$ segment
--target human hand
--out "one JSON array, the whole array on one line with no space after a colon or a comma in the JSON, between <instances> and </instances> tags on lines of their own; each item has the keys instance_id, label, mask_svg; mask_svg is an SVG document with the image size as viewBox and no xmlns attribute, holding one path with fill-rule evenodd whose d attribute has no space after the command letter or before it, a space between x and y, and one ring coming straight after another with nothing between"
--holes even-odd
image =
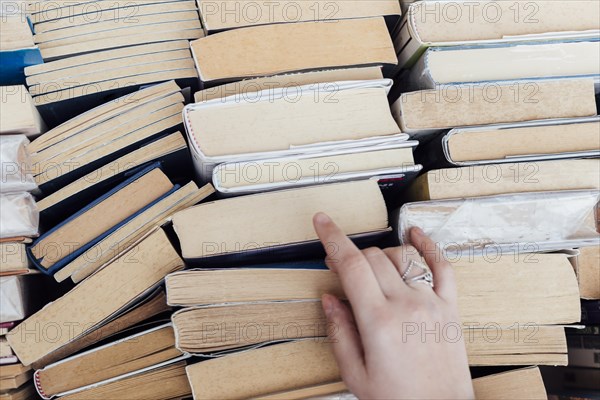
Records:
<instances>
[{"instance_id":1,"label":"human hand","mask_svg":"<svg viewBox=\"0 0 600 400\"><path fill-rule=\"evenodd\" d=\"M326 263L330 269L338 274L345 294L352 308L328 293L322 297L323 308L329 322L333 327L332 348L345 384L360 399L473 399L474 395L457 307L457 294L453 270L432 241L419 228L413 228L410 235L413 245L386 249L371 248L361 251L327 215L320 213L313 218L315 229L327 253ZM414 263L405 281L402 277L411 261L422 262L421 254L433 273L434 288L422 282L410 282L410 278L423 273Z\"/></svg>"}]
</instances>

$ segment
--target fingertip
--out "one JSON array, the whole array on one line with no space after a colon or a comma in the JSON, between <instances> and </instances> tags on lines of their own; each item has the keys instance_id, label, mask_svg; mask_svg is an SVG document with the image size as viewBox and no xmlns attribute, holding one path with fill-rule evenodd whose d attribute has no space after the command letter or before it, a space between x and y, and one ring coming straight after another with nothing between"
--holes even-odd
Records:
<instances>
[{"instance_id":1,"label":"fingertip","mask_svg":"<svg viewBox=\"0 0 600 400\"><path fill-rule=\"evenodd\" d=\"M326 214L322 212L319 212L313 216L313 223L316 227L326 225L330 223L332 221L330 217Z\"/></svg>"},{"instance_id":2,"label":"fingertip","mask_svg":"<svg viewBox=\"0 0 600 400\"><path fill-rule=\"evenodd\" d=\"M417 227L412 227L410 230L410 240L411 244L419 250L421 250L420 248L422 244L426 237L425 233L424 232L421 228Z\"/></svg>"},{"instance_id":3,"label":"fingertip","mask_svg":"<svg viewBox=\"0 0 600 400\"><path fill-rule=\"evenodd\" d=\"M418 237L422 237L426 235L425 234L423 230L419 227L412 227L411 230L411 235L414 235Z\"/></svg>"}]
</instances>

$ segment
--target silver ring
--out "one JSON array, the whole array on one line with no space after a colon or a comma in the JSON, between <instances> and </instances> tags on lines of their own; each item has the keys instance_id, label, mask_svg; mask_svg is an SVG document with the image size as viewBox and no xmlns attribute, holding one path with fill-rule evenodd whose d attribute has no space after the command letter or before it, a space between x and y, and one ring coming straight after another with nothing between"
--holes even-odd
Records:
<instances>
[{"instance_id":1,"label":"silver ring","mask_svg":"<svg viewBox=\"0 0 600 400\"><path fill-rule=\"evenodd\" d=\"M416 260L411 259L409 263L408 267L401 277L407 284L416 283L420 283L425 284L433 288L434 286L433 279L433 275L431 270L428 265ZM420 268L423 272L415 277L408 278L409 273L411 272L414 267Z\"/></svg>"}]
</instances>

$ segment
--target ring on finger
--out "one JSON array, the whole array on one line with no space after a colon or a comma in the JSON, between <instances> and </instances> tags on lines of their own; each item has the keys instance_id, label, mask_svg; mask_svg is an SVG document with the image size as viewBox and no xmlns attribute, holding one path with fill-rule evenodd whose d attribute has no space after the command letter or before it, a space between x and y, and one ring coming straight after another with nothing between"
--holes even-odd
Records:
<instances>
[{"instance_id":1,"label":"ring on finger","mask_svg":"<svg viewBox=\"0 0 600 400\"><path fill-rule=\"evenodd\" d=\"M434 287L433 276L432 272L428 265L422 262L411 259L407 268L401 276L402 279L408 284L416 283L425 284L432 288ZM412 277L409 277L409 274L416 268L421 269L422 273Z\"/></svg>"}]
</instances>

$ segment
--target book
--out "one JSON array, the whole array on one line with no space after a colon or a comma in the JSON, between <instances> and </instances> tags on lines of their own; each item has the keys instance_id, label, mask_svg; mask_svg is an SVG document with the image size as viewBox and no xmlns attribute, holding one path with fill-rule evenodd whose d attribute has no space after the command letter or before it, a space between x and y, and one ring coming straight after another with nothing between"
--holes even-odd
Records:
<instances>
[{"instance_id":1,"label":"book","mask_svg":"<svg viewBox=\"0 0 600 400\"><path fill-rule=\"evenodd\" d=\"M306 301L260 302L203 306L182 309L173 314L172 319L176 335L176 346L180 351L201 356L216 356L229 353L234 350L247 349L278 342L327 336L328 324L319 301ZM514 322L507 328L507 322L502 322L504 328L497 322L490 322L494 317L509 318L498 313L492 308L481 307L481 313L490 311L488 320L475 323L476 327L463 326L455 335L464 338L470 366L525 365L567 365L567 346L563 326L538 326L539 317L528 322ZM510 297L510 292L502 294Z\"/></svg>"},{"instance_id":2,"label":"book","mask_svg":"<svg viewBox=\"0 0 600 400\"><path fill-rule=\"evenodd\" d=\"M191 42L192 53L200 79L205 85L210 86L251 77L269 76L289 72L376 65L395 66L398 62L392 41L383 17L352 19L329 22L301 22L290 24L273 24L236 29L207 36Z\"/></svg>"},{"instance_id":3,"label":"book","mask_svg":"<svg viewBox=\"0 0 600 400\"><path fill-rule=\"evenodd\" d=\"M15 353L24 365L29 365L68 344L83 334L106 323L110 319L122 314L137 302L143 300L143 295L160 283L167 274L183 268L183 263L169 241L162 229L158 229L133 249L127 252L61 297L25 320L14 329L8 339ZM36 341L25 341L23 334L50 323L58 328L57 340L51 341L42 340ZM119 288L118 292L109 288Z\"/></svg>"},{"instance_id":4,"label":"book","mask_svg":"<svg viewBox=\"0 0 600 400\"><path fill-rule=\"evenodd\" d=\"M218 165L213 171L212 181L217 191L226 195L247 194L326 183L366 179L377 179L384 176L394 175L407 176L406 182L417 175L422 167L415 165L412 151L417 142L411 141L371 146L367 146L351 149L325 151L317 153L252 161L228 162Z\"/></svg>"},{"instance_id":5,"label":"book","mask_svg":"<svg viewBox=\"0 0 600 400\"><path fill-rule=\"evenodd\" d=\"M590 246L599 244L598 222L593 214L598 201L600 192L596 190L575 190L569 191L522 193L470 198L408 203L402 206L393 222L398 228L398 234L402 243L409 243L408 232L411 227L418 226L435 242L446 251L451 253L482 252L527 252L554 251L583 246Z\"/></svg>"},{"instance_id":6,"label":"book","mask_svg":"<svg viewBox=\"0 0 600 400\"><path fill-rule=\"evenodd\" d=\"M522 398L542 400L546 399L546 392L539 368L535 367L527 367L498 373L477 378L472 380L474 390L477 399L486 400L511 400L515 398ZM348 392L344 382L339 382L328 383L259 396L254 399L259 400L298 400L308 398L318 398L324 400L356 400L355 396Z\"/></svg>"},{"instance_id":7,"label":"book","mask_svg":"<svg viewBox=\"0 0 600 400\"><path fill-rule=\"evenodd\" d=\"M12 355L10 356L4 357L0 357L0 365L9 365L14 364L19 362L18 358L16 356Z\"/></svg>"},{"instance_id":8,"label":"book","mask_svg":"<svg viewBox=\"0 0 600 400\"><path fill-rule=\"evenodd\" d=\"M153 367L123 375L112 380L107 380L95 385L89 386L65 393L61 398L67 400L116 399L120 398L130 400L145 400L150 398L163 399L172 399L187 398L191 395L191 391L185 369L186 361L177 361L157 365Z\"/></svg>"},{"instance_id":9,"label":"book","mask_svg":"<svg viewBox=\"0 0 600 400\"><path fill-rule=\"evenodd\" d=\"M10 321L12 322L4 322L0 323L0 336L5 335L7 334L9 330L15 326L15 322L14 322Z\"/></svg>"},{"instance_id":10,"label":"book","mask_svg":"<svg viewBox=\"0 0 600 400\"><path fill-rule=\"evenodd\" d=\"M10 242L20 237L34 237L38 235L39 221L39 215L34 198L29 192L20 192L16 193L0 194L0 208L3 212L0 218L0 238Z\"/></svg>"},{"instance_id":11,"label":"book","mask_svg":"<svg viewBox=\"0 0 600 400\"><path fill-rule=\"evenodd\" d=\"M2 392L17 389L24 385L31 379L32 375L32 371L27 371L17 375L4 377L0 379L0 387ZM6 366L1 367L4 369Z\"/></svg>"},{"instance_id":12,"label":"book","mask_svg":"<svg viewBox=\"0 0 600 400\"><path fill-rule=\"evenodd\" d=\"M198 90L198 80L187 40L170 41L165 35L165 43L154 43L102 51L71 57L67 59L48 62L25 70L29 87L34 103L47 123L53 127L118 97L129 95L148 85L174 80L182 87L190 87L194 91Z\"/></svg>"},{"instance_id":13,"label":"book","mask_svg":"<svg viewBox=\"0 0 600 400\"><path fill-rule=\"evenodd\" d=\"M578 279L581 299L596 300L600 299L600 246L591 246L589 247L584 247L579 249L579 253L575 260L574 266Z\"/></svg>"},{"instance_id":14,"label":"book","mask_svg":"<svg viewBox=\"0 0 600 400\"><path fill-rule=\"evenodd\" d=\"M498 254L494 258L481 256L459 257L450 260L455 272L458 284L459 308L462 320L483 324L493 322L506 327L519 322L524 323L542 318L545 324L564 324L579 321L580 315L579 295L577 281L567 255L559 253L515 256L511 254ZM324 292L344 297L336 273L322 269L274 268L234 268L198 270L188 270L171 274L166 278L167 300L170 305L186 307L230 303L244 303L289 302L318 300ZM531 280L544 280L544 284L534 291L527 283ZM523 276L516 284L512 276ZM547 291L551 286L557 292L551 293ZM547 307L553 312L540 312ZM478 297L487 301L474 301Z\"/></svg>"},{"instance_id":15,"label":"book","mask_svg":"<svg viewBox=\"0 0 600 400\"><path fill-rule=\"evenodd\" d=\"M462 332L471 365L525 365L532 364L567 365L566 340L562 324L578 321L580 312L577 285L570 263L565 254L539 254L517 257L507 253L491 260L484 257L464 257L453 263L459 290L459 312L463 321ZM322 294L329 293L344 298L337 275L329 270L284 269L274 268L255 268L185 271L169 275L166 279L168 301L171 305L189 307L175 313L172 318L177 335L177 346L183 351L199 354L216 353L238 347L247 347L262 343L301 337L325 336L327 326L319 300ZM551 295L544 290L533 290L529 285L520 283L551 271L552 275L539 287L550 288L565 285ZM513 276L520 276L519 283L514 282ZM493 334L485 328L494 325ZM226 335L223 330L231 328L231 334ZM243 334L250 328L253 334Z\"/></svg>"},{"instance_id":16,"label":"book","mask_svg":"<svg viewBox=\"0 0 600 400\"><path fill-rule=\"evenodd\" d=\"M256 345L307 338L327 336L328 324L320 301L307 301L273 302L260 302L237 304L215 305L201 307L185 308L174 313L172 317L172 321L176 339L175 345L180 351L197 355L221 354L225 351L240 348L248 348ZM224 332L225 326L229 328L229 335ZM269 329L262 329L268 325Z\"/></svg>"},{"instance_id":17,"label":"book","mask_svg":"<svg viewBox=\"0 0 600 400\"><path fill-rule=\"evenodd\" d=\"M157 12L168 10L169 7L177 9L177 4L163 4L172 2L167 0L156 0L145 2L133 3L121 0L118 0L113 3L104 3L101 1L86 1L73 4L65 1L60 1L52 6L42 3L33 5L29 11L33 23L38 24L46 20L49 27L53 27L52 23L56 21L58 28L68 24L68 20L72 18L83 22L92 23L108 20L113 20L117 14L111 10L141 7L145 5L162 5L162 8L152 10ZM146 9L140 9L140 13L147 14ZM186 4L186 9L191 5ZM86 4L92 2L92 5Z\"/></svg>"},{"instance_id":18,"label":"book","mask_svg":"<svg viewBox=\"0 0 600 400\"><path fill-rule=\"evenodd\" d=\"M567 119L555 119L504 124L499 124L452 129L447 134L443 135L441 143L434 143L434 147L443 149L443 155L438 155L438 161L445 158L452 165L469 165L493 163L527 161L536 161L546 159L593 157L600 156L600 118L594 117ZM435 153L436 149L429 152Z\"/></svg>"},{"instance_id":19,"label":"book","mask_svg":"<svg viewBox=\"0 0 600 400\"><path fill-rule=\"evenodd\" d=\"M239 101L234 97L187 105L184 109L184 119L197 174L202 181L210 181L213 168L220 163L230 161L249 161L278 156L314 153L325 150L337 150L394 141L405 142L408 135L402 134L390 111L386 90L393 84L391 80L337 83L304 86L293 88L293 96L284 89L262 91L256 101ZM223 120L230 122L223 126ZM256 119L256 115L261 115L261 119Z\"/></svg>"},{"instance_id":20,"label":"book","mask_svg":"<svg viewBox=\"0 0 600 400\"><path fill-rule=\"evenodd\" d=\"M31 154L31 164L34 177L44 195L48 195L81 178L97 169L126 155L166 133L176 132L182 122L181 115L184 99L180 89L175 82L170 81L162 84L150 86L136 92L105 103L74 118L49 131L30 143L28 149Z\"/></svg>"},{"instance_id":21,"label":"book","mask_svg":"<svg viewBox=\"0 0 600 400\"><path fill-rule=\"evenodd\" d=\"M167 175L173 178L182 174L176 170L190 168L188 153L187 145L181 133L176 132L158 138L116 159L87 174L47 196L37 201L37 206L43 222L46 226L55 224L67 218L70 210L77 207L77 204L88 203L117 184L125 179L128 173L145 164L155 161L160 161L163 169Z\"/></svg>"},{"instance_id":22,"label":"book","mask_svg":"<svg viewBox=\"0 0 600 400\"><path fill-rule=\"evenodd\" d=\"M473 379L473 385L476 399L490 399L507 400L516 398L539 399L547 399L546 389L539 368L535 367L524 368L508 371Z\"/></svg>"},{"instance_id":23,"label":"book","mask_svg":"<svg viewBox=\"0 0 600 400\"><path fill-rule=\"evenodd\" d=\"M79 7L61 7L53 13L47 12L36 13L33 26L35 31L33 39L40 49L42 56L46 62L58 59L96 51L128 46L138 45L177 39L197 39L204 36L195 3L191 0L178 2L174 9L165 6L148 10L142 7L141 11L131 6L136 4L114 3L100 22L91 17L85 19L80 16L99 9L92 8L102 1L88 2L87 9ZM38 31L37 26L46 23L47 27L43 27ZM49 23L59 21L59 26Z\"/></svg>"},{"instance_id":24,"label":"book","mask_svg":"<svg viewBox=\"0 0 600 400\"><path fill-rule=\"evenodd\" d=\"M399 22L401 13L399 3L394 0L360 1L353 0L319 1L312 3L295 2L287 0L276 4L258 3L247 0L229 0L218 3L200 0L198 5L203 26L207 34L224 30L259 25L282 23L290 23L312 21L330 21L381 16L385 16L390 29L394 29Z\"/></svg>"},{"instance_id":25,"label":"book","mask_svg":"<svg viewBox=\"0 0 600 400\"><path fill-rule=\"evenodd\" d=\"M31 380L32 374L31 368L25 366L16 361L16 362L8 365L2 364L0 368L0 399L5 400L25 400L32 397L25 396L28 395L33 395L33 391L25 389L28 388L33 389L33 385L28 382Z\"/></svg>"},{"instance_id":26,"label":"book","mask_svg":"<svg viewBox=\"0 0 600 400\"><path fill-rule=\"evenodd\" d=\"M27 18L21 15L3 15L2 21L0 22L3 32L5 33L0 41L0 51L23 49L25 48L34 47L31 29L30 29Z\"/></svg>"},{"instance_id":27,"label":"book","mask_svg":"<svg viewBox=\"0 0 600 400\"><path fill-rule=\"evenodd\" d=\"M438 0L411 3L405 14L395 41L396 46L399 50L399 65L404 68L410 68L428 47L487 44L517 44L523 42L535 42L558 41L569 39L593 39L597 37L600 24L600 6L595 2L580 0L566 3L547 0L538 0L534 2L518 2L514 4L485 1L474 6L467 1L458 1L452 4Z\"/></svg>"},{"instance_id":28,"label":"book","mask_svg":"<svg viewBox=\"0 0 600 400\"><path fill-rule=\"evenodd\" d=\"M166 297L162 288L157 288L142 300L129 309L123 314L80 335L76 338L65 345L43 357L32 364L34 369L41 369L48 365L52 364L61 360L84 349L89 348L95 344L119 334L133 329L137 326L144 325L145 322L163 314L171 311L171 309L166 303Z\"/></svg>"},{"instance_id":29,"label":"book","mask_svg":"<svg viewBox=\"0 0 600 400\"><path fill-rule=\"evenodd\" d=\"M108 51L99 52L95 52L67 58L29 67L26 71L28 78L28 84L32 85L44 82L51 82L53 78L57 78L64 77L64 73L73 73L74 70L84 73L90 73L93 69L92 64L105 65L112 65L118 58L134 57L133 60L139 59L139 57L146 56L155 61L162 61L180 58L186 58L187 53L182 50L189 49L189 42L182 40L176 40L131 47L119 48ZM173 59L168 56L175 56Z\"/></svg>"},{"instance_id":30,"label":"book","mask_svg":"<svg viewBox=\"0 0 600 400\"><path fill-rule=\"evenodd\" d=\"M0 358L10 357L14 355L13 354L12 350L5 337L4 336L0 336Z\"/></svg>"},{"instance_id":31,"label":"book","mask_svg":"<svg viewBox=\"0 0 600 400\"><path fill-rule=\"evenodd\" d=\"M30 11L31 19L35 26L36 33L40 33L67 28L74 26L80 26L109 21L115 23L127 17L131 19L135 16L145 16L171 12L197 11L196 4L190 1L179 1L175 2L164 0L130 3L123 1L119 1L109 4L98 1L89 1L72 4L61 2L52 7L43 3L30 5Z\"/></svg>"},{"instance_id":32,"label":"book","mask_svg":"<svg viewBox=\"0 0 600 400\"><path fill-rule=\"evenodd\" d=\"M36 190L37 186L30 171L29 158L27 147L29 140L23 135L0 135L0 162L1 170L0 177L2 184L0 188L0 193L8 193L32 191Z\"/></svg>"},{"instance_id":33,"label":"book","mask_svg":"<svg viewBox=\"0 0 600 400\"><path fill-rule=\"evenodd\" d=\"M132 248L150 232L156 228L166 224L175 212L188 208L200 202L214 192L213 186L207 185L199 189L192 181L191 182L181 188L171 193L124 224L71 261L63 268L53 274L56 281L61 282L70 277L74 283L79 283L118 256L122 253Z\"/></svg>"},{"instance_id":34,"label":"book","mask_svg":"<svg viewBox=\"0 0 600 400\"><path fill-rule=\"evenodd\" d=\"M11 389L4 392L0 392L0 400L27 400L35 397L35 389L33 385L24 385L16 389Z\"/></svg>"},{"instance_id":35,"label":"book","mask_svg":"<svg viewBox=\"0 0 600 400\"><path fill-rule=\"evenodd\" d=\"M475 82L488 82L558 78L592 77L600 84L600 51L600 41L575 41L569 42L492 46L470 47L455 46L451 47L429 48L411 69L406 81L414 90L435 88L441 85L456 85Z\"/></svg>"},{"instance_id":36,"label":"book","mask_svg":"<svg viewBox=\"0 0 600 400\"><path fill-rule=\"evenodd\" d=\"M312 218L318 211L327 212L348 235L359 235L371 237L388 232L387 212L381 192L376 181L368 180L346 183L340 183L266 193L215 201L199 205L177 213L173 217L173 227L179 239L184 259L190 263L218 261L224 259L235 261L275 257L296 256L301 255L305 257L315 252L320 255L322 251L312 224ZM362 210L360 214L355 214L358 209ZM294 207L290 207L290 202L294 202ZM227 217L215 218L216 215Z\"/></svg>"},{"instance_id":37,"label":"book","mask_svg":"<svg viewBox=\"0 0 600 400\"><path fill-rule=\"evenodd\" d=\"M227 398L232 399L252 398L271 399L297 399L304 398L298 394L305 393L320 395L332 394L331 390L345 391L341 384L338 368L330 348L330 344L321 339L311 339L274 345L262 348L245 351L189 365L186 370L195 399ZM539 369L535 367L530 367L482 377L472 380L477 399L513 399L525 393L527 398L543 400L547 397ZM230 372L233 370L239 371L234 377Z\"/></svg>"},{"instance_id":38,"label":"book","mask_svg":"<svg viewBox=\"0 0 600 400\"><path fill-rule=\"evenodd\" d=\"M178 189L160 169L160 162L144 168L113 189L78 211L69 218L42 235L27 249L32 263L44 273L51 274L60 269L111 233L143 211L152 206L173 192Z\"/></svg>"},{"instance_id":39,"label":"book","mask_svg":"<svg viewBox=\"0 0 600 400\"><path fill-rule=\"evenodd\" d=\"M378 66L371 67L361 67L312 71L291 73L257 78L250 78L204 89L196 93L194 97L196 103L233 96L239 99L251 100L256 98L261 91L301 86L332 83L333 82L383 80L382 68Z\"/></svg>"},{"instance_id":40,"label":"book","mask_svg":"<svg viewBox=\"0 0 600 400\"><path fill-rule=\"evenodd\" d=\"M305 387L297 389L287 390L275 393L258 396L253 399L260 400L298 400L318 397L320 399L328 399L329 395L341 398L346 398L348 397L353 399L353 395L347 392L347 388L343 381L334 382Z\"/></svg>"},{"instance_id":41,"label":"book","mask_svg":"<svg viewBox=\"0 0 600 400\"><path fill-rule=\"evenodd\" d=\"M25 14L0 12L2 15L0 22L0 28L3 33L2 38L0 38L0 56L3 62L0 65L0 86L17 85L21 85L25 83L24 69L28 66L39 64L43 62L39 48L34 44L32 31L28 17ZM7 5L16 5L16 2L6 3L3 2L2 6Z\"/></svg>"},{"instance_id":42,"label":"book","mask_svg":"<svg viewBox=\"0 0 600 400\"><path fill-rule=\"evenodd\" d=\"M497 195L502 194L528 192L537 192L588 189L600 189L600 159L574 159L572 160L536 161L520 163L514 163L468 166L455 168L432 170L418 177L412 184L406 196L412 201L436 200Z\"/></svg>"},{"instance_id":43,"label":"book","mask_svg":"<svg viewBox=\"0 0 600 400\"><path fill-rule=\"evenodd\" d=\"M0 86L0 98L3 111L0 117L0 135L9 134L23 134L29 137L34 137L46 131L47 129L46 125L33 102L32 97L24 85L13 85L11 86Z\"/></svg>"},{"instance_id":44,"label":"book","mask_svg":"<svg viewBox=\"0 0 600 400\"><path fill-rule=\"evenodd\" d=\"M62 360L34 372L34 380L37 391L45 398L51 398L73 390L91 385L123 375L137 371L181 357L182 353L174 347L175 341L173 329L169 324L159 326L131 336L121 339Z\"/></svg>"},{"instance_id":45,"label":"book","mask_svg":"<svg viewBox=\"0 0 600 400\"><path fill-rule=\"evenodd\" d=\"M291 301L320 299L322 294L329 293L340 297L344 295L336 274L326 269L324 265L314 269L306 269L303 263L291 265L286 269L278 268L281 264L274 264L267 268L193 269L169 274L165 279L165 285L167 293L167 303L172 306L189 307L204 305L227 303L243 303L277 301Z\"/></svg>"},{"instance_id":46,"label":"book","mask_svg":"<svg viewBox=\"0 0 600 400\"><path fill-rule=\"evenodd\" d=\"M0 370L0 380L6 379L10 379L15 377L20 376L30 371L31 368L22 364L18 363L13 365L3 366Z\"/></svg>"},{"instance_id":47,"label":"book","mask_svg":"<svg viewBox=\"0 0 600 400\"><path fill-rule=\"evenodd\" d=\"M597 115L594 85L594 79L571 79L524 81L488 85L479 83L446 89L442 88L405 93L392 106L393 113L403 131L416 137L443 130L458 127L504 123L509 123L556 118L588 117Z\"/></svg>"},{"instance_id":48,"label":"book","mask_svg":"<svg viewBox=\"0 0 600 400\"><path fill-rule=\"evenodd\" d=\"M235 399L250 398L291 389L305 387L340 380L339 370L328 343L324 337L288 343L278 344L254 350L244 351L221 357L189 365L186 369L194 399L211 399L220 398ZM239 371L234 376L230 371Z\"/></svg>"},{"instance_id":49,"label":"book","mask_svg":"<svg viewBox=\"0 0 600 400\"><path fill-rule=\"evenodd\" d=\"M26 274L30 272L29 267L30 266L24 243L10 242L0 243L0 276L15 275Z\"/></svg>"}]
</instances>

